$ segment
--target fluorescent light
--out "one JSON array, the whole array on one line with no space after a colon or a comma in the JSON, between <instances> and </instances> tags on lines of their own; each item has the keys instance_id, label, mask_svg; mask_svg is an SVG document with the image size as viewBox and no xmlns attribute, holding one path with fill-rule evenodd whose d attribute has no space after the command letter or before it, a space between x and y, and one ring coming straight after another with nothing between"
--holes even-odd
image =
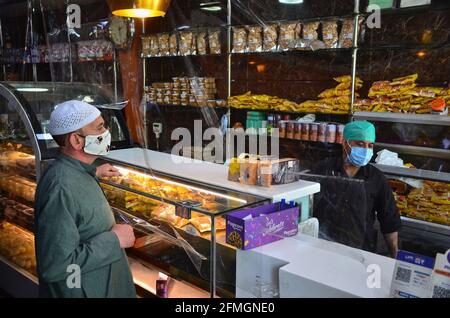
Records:
<instances>
[{"instance_id":1,"label":"fluorescent light","mask_svg":"<svg viewBox=\"0 0 450 318\"><path fill-rule=\"evenodd\" d=\"M280 3L285 4L302 4L303 2L303 0L279 0Z\"/></svg>"},{"instance_id":2,"label":"fluorescent light","mask_svg":"<svg viewBox=\"0 0 450 318\"><path fill-rule=\"evenodd\" d=\"M35 88L29 87L31 88L17 88L17 91L24 92L47 92L50 90L46 88Z\"/></svg>"},{"instance_id":3,"label":"fluorescent light","mask_svg":"<svg viewBox=\"0 0 450 318\"><path fill-rule=\"evenodd\" d=\"M220 11L223 9L219 6L209 6L207 7L202 7L201 10L215 12Z\"/></svg>"},{"instance_id":4,"label":"fluorescent light","mask_svg":"<svg viewBox=\"0 0 450 318\"><path fill-rule=\"evenodd\" d=\"M221 5L220 7L220 2L210 2L208 3L202 3L200 4L200 8L201 10L214 12L221 11L222 9Z\"/></svg>"},{"instance_id":5,"label":"fluorescent light","mask_svg":"<svg viewBox=\"0 0 450 318\"><path fill-rule=\"evenodd\" d=\"M190 28L191 27L187 25L183 25L178 27L177 26L177 30L185 30Z\"/></svg>"}]
</instances>

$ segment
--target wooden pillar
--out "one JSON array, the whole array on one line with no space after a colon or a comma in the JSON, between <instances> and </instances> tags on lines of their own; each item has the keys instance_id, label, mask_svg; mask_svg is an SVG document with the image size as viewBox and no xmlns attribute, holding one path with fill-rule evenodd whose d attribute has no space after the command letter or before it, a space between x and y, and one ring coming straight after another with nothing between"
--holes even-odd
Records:
<instances>
[{"instance_id":1,"label":"wooden pillar","mask_svg":"<svg viewBox=\"0 0 450 318\"><path fill-rule=\"evenodd\" d=\"M119 51L120 70L121 74L123 89L123 94L124 100L128 100L129 104L125 109L125 114L128 127L132 138L134 142L143 142L139 138L137 127L144 127L143 122L145 118L137 118L138 114L140 114L139 110L141 101L143 94L143 79L142 60L140 57L141 47L142 21L139 19L135 19L136 33L131 48L125 51Z\"/></svg>"}]
</instances>

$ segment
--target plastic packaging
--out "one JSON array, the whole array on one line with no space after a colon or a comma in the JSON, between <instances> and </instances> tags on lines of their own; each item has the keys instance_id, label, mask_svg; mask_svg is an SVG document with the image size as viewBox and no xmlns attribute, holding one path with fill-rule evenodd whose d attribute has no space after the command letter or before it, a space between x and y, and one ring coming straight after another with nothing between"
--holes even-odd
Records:
<instances>
[{"instance_id":1,"label":"plastic packaging","mask_svg":"<svg viewBox=\"0 0 450 318\"><path fill-rule=\"evenodd\" d=\"M323 41L325 45L326 48L337 48L339 39L337 21L324 21L326 22L322 22L322 31Z\"/></svg>"},{"instance_id":2,"label":"plastic packaging","mask_svg":"<svg viewBox=\"0 0 450 318\"><path fill-rule=\"evenodd\" d=\"M264 30L264 51L268 52L273 51L277 51L278 49L278 25L276 24L270 24L272 25L267 25Z\"/></svg>"},{"instance_id":3,"label":"plastic packaging","mask_svg":"<svg viewBox=\"0 0 450 318\"><path fill-rule=\"evenodd\" d=\"M179 52L181 56L195 55L196 53L195 46L194 37L192 32L182 32L180 33L179 46Z\"/></svg>"},{"instance_id":4,"label":"plastic packaging","mask_svg":"<svg viewBox=\"0 0 450 318\"><path fill-rule=\"evenodd\" d=\"M162 34L158 34L159 55L162 56L166 56L170 55L170 50L169 39L170 35L167 33L160 33Z\"/></svg>"},{"instance_id":5,"label":"plastic packaging","mask_svg":"<svg viewBox=\"0 0 450 318\"><path fill-rule=\"evenodd\" d=\"M318 38L318 33L317 31L320 24L320 22L319 22L315 21L317 22L312 22L304 23L303 26L303 39L306 40L310 41L317 40Z\"/></svg>"},{"instance_id":6,"label":"plastic packaging","mask_svg":"<svg viewBox=\"0 0 450 318\"><path fill-rule=\"evenodd\" d=\"M246 28L242 27L233 27L233 53L246 53L248 48L248 34Z\"/></svg>"},{"instance_id":7,"label":"plastic packaging","mask_svg":"<svg viewBox=\"0 0 450 318\"><path fill-rule=\"evenodd\" d=\"M353 46L354 26L354 20L352 19L344 19L342 23L342 27L341 32L339 38L339 48L349 48Z\"/></svg>"},{"instance_id":8,"label":"plastic packaging","mask_svg":"<svg viewBox=\"0 0 450 318\"><path fill-rule=\"evenodd\" d=\"M206 32L199 32L197 35L197 51L198 55L206 55L207 53L207 49L206 36L207 36Z\"/></svg>"},{"instance_id":9,"label":"plastic packaging","mask_svg":"<svg viewBox=\"0 0 450 318\"><path fill-rule=\"evenodd\" d=\"M281 50L286 51L288 50L292 47L294 42L299 38L301 30L301 23L297 22L292 22L294 23L290 23L282 24L280 26L280 30L279 45Z\"/></svg>"},{"instance_id":10,"label":"plastic packaging","mask_svg":"<svg viewBox=\"0 0 450 318\"><path fill-rule=\"evenodd\" d=\"M210 54L212 54L216 55L221 54L221 47L220 34L221 34L220 30L215 30L213 31L209 31L209 35L208 33L209 40Z\"/></svg>"},{"instance_id":11,"label":"plastic packaging","mask_svg":"<svg viewBox=\"0 0 450 318\"><path fill-rule=\"evenodd\" d=\"M258 26L249 26L248 29L249 33L248 34L248 51L251 52L261 52L263 48L263 38L262 27Z\"/></svg>"},{"instance_id":12,"label":"plastic packaging","mask_svg":"<svg viewBox=\"0 0 450 318\"><path fill-rule=\"evenodd\" d=\"M171 34L169 40L169 47L170 55L173 56L177 56L178 54L178 37L177 33L173 33L175 34Z\"/></svg>"}]
</instances>

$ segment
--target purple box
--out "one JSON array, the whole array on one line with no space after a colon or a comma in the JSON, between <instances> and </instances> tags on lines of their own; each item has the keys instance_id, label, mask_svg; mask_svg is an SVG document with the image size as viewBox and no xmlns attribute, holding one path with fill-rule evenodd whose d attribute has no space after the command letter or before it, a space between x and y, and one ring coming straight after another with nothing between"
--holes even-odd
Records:
<instances>
[{"instance_id":1,"label":"purple box","mask_svg":"<svg viewBox=\"0 0 450 318\"><path fill-rule=\"evenodd\" d=\"M226 216L226 242L231 245L244 250L248 250L280 240L286 237L293 236L298 233L299 206L288 205L283 202L278 203L260 206L231 213ZM244 219L251 215L251 219L246 220Z\"/></svg>"}]
</instances>

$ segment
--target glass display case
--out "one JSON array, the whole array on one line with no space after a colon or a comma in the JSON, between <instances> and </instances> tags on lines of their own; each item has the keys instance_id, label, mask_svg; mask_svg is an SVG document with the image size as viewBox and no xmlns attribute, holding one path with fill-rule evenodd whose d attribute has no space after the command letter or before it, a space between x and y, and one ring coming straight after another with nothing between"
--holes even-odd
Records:
<instances>
[{"instance_id":1,"label":"glass display case","mask_svg":"<svg viewBox=\"0 0 450 318\"><path fill-rule=\"evenodd\" d=\"M12 283L13 288L18 289L17 282L25 282L26 286L25 290L37 292L36 283L36 267L33 230L34 224L34 200L37 182L45 170L46 165L56 156L57 146L48 132L49 117L54 108L58 103L69 100L83 100L98 106L107 124L113 132L113 147L118 149L130 146L129 132L125 124L124 118L120 110L124 105L113 103L111 98L94 85L78 83L38 83L0 82L0 259L10 267L1 267L1 271L14 269L11 273L15 274L19 273L19 279ZM37 296L31 292L27 296Z\"/></svg>"},{"instance_id":2,"label":"glass display case","mask_svg":"<svg viewBox=\"0 0 450 318\"><path fill-rule=\"evenodd\" d=\"M118 168L122 176L99 181L117 217L118 221L128 223L134 226L139 236L137 246L130 251L132 255L160 269L174 279L184 281L220 297L235 297L236 248L226 243L226 223L224 216L230 212L267 202L269 200L246 194L217 188L130 166L107 159L101 159L99 163L108 161Z\"/></svg>"},{"instance_id":3,"label":"glass display case","mask_svg":"<svg viewBox=\"0 0 450 318\"><path fill-rule=\"evenodd\" d=\"M98 159L97 165L108 162L118 167L123 176L99 181L119 222L133 225L138 238L136 247L128 251L131 259L169 275L173 280L186 282L187 286L194 286L200 295L210 295L226 297L234 297L236 249L226 243L224 214L268 201L259 197L206 185L149 170L145 170L108 159ZM56 154L57 147L48 132L48 119L55 105L63 101L73 99L87 101L100 109L113 136L113 149L130 147L129 132L121 111L123 105L114 103L95 86L75 83L0 83L1 138L0 155L0 259L14 263L18 270L26 270L31 280L35 281L36 269L33 234L34 214L33 208L36 183L48 164ZM155 280L144 282L154 288Z\"/></svg>"}]
</instances>

